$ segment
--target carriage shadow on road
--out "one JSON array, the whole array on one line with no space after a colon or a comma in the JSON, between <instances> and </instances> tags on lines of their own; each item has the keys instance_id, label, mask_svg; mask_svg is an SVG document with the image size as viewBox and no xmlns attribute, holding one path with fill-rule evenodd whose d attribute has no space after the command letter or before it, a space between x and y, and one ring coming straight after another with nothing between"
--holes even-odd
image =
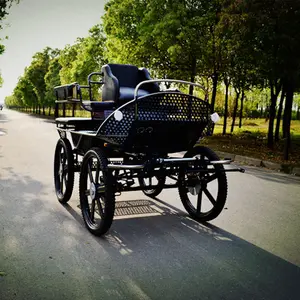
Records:
<instances>
[{"instance_id":1,"label":"carriage shadow on road","mask_svg":"<svg viewBox=\"0 0 300 300\"><path fill-rule=\"evenodd\" d=\"M161 200L138 199L140 200L121 201L119 207L126 208L130 207L138 216L128 214L128 210L123 214L116 208L116 217L108 234L100 238L94 237L95 241L109 253L113 262L120 271L125 270L125 275L135 282L144 293L144 299L161 299L157 295L167 299L295 299L299 299L300 268L218 227L208 224L201 224L189 218L186 214ZM64 207L80 224L84 226L78 207L73 208L68 204ZM146 204L152 209L138 208ZM146 217L142 216L144 210Z\"/></svg>"}]
</instances>

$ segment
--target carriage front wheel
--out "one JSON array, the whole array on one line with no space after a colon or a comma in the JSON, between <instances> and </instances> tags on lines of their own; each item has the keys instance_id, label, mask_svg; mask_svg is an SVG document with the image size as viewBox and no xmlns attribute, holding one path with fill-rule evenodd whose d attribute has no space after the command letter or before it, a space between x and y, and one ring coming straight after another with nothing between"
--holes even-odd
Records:
<instances>
[{"instance_id":1,"label":"carriage front wheel","mask_svg":"<svg viewBox=\"0 0 300 300\"><path fill-rule=\"evenodd\" d=\"M82 161L79 182L79 189L80 203L83 219L88 230L93 234L99 236L105 234L109 229L112 223L115 209L115 193L112 172L107 169L108 160L102 150L98 148L91 148L84 156Z\"/></svg>"},{"instance_id":2,"label":"carriage front wheel","mask_svg":"<svg viewBox=\"0 0 300 300\"><path fill-rule=\"evenodd\" d=\"M60 203L67 203L71 197L73 189L74 181L74 159L71 145L68 139L62 138L58 140L55 150L54 161L54 181L56 194L58 199Z\"/></svg>"},{"instance_id":3,"label":"carriage front wheel","mask_svg":"<svg viewBox=\"0 0 300 300\"><path fill-rule=\"evenodd\" d=\"M214 219L220 214L224 207L227 196L227 180L226 173L222 172L224 169L223 165L207 165L207 162L220 160L217 154L207 147L197 146L185 153L184 157L188 158L197 157L203 160L200 167L203 172L193 172L192 168L196 168L192 162L189 166L180 170L178 179L179 187L178 186L180 198L184 207L191 217L197 221L204 222ZM209 173L204 171L211 171Z\"/></svg>"}]
</instances>

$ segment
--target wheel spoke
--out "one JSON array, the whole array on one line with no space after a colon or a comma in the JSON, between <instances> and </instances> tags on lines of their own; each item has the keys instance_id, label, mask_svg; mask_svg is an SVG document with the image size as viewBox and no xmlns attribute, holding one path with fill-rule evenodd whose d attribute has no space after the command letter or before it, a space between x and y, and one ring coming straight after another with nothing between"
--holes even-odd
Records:
<instances>
[{"instance_id":1,"label":"wheel spoke","mask_svg":"<svg viewBox=\"0 0 300 300\"><path fill-rule=\"evenodd\" d=\"M96 199L92 200L91 208L90 215L91 221L94 221L95 207L95 200Z\"/></svg>"},{"instance_id":2,"label":"wheel spoke","mask_svg":"<svg viewBox=\"0 0 300 300\"><path fill-rule=\"evenodd\" d=\"M62 181L64 181L65 185L66 187L68 182L66 177L67 175L67 173L63 173L62 176Z\"/></svg>"},{"instance_id":3,"label":"wheel spoke","mask_svg":"<svg viewBox=\"0 0 300 300\"><path fill-rule=\"evenodd\" d=\"M218 176L215 172L215 174L208 176L206 180L206 183L209 183L218 178Z\"/></svg>"},{"instance_id":4,"label":"wheel spoke","mask_svg":"<svg viewBox=\"0 0 300 300\"><path fill-rule=\"evenodd\" d=\"M60 154L60 158L61 164L63 167L66 161L66 154L63 148L61 149L63 150Z\"/></svg>"},{"instance_id":5,"label":"wheel spoke","mask_svg":"<svg viewBox=\"0 0 300 300\"><path fill-rule=\"evenodd\" d=\"M61 151L59 154L59 168L63 168L63 154Z\"/></svg>"},{"instance_id":6,"label":"wheel spoke","mask_svg":"<svg viewBox=\"0 0 300 300\"><path fill-rule=\"evenodd\" d=\"M88 172L90 180L90 182L94 183L94 181L92 172L92 168L89 162L88 164Z\"/></svg>"},{"instance_id":7,"label":"wheel spoke","mask_svg":"<svg viewBox=\"0 0 300 300\"><path fill-rule=\"evenodd\" d=\"M98 161L97 162L96 170L95 179L95 183L99 183L99 177L100 169L100 165Z\"/></svg>"},{"instance_id":8,"label":"wheel spoke","mask_svg":"<svg viewBox=\"0 0 300 300\"><path fill-rule=\"evenodd\" d=\"M213 205L214 207L216 203L216 201L211 194L207 189L204 189L204 192L210 201Z\"/></svg>"},{"instance_id":9,"label":"wheel spoke","mask_svg":"<svg viewBox=\"0 0 300 300\"><path fill-rule=\"evenodd\" d=\"M102 219L103 217L103 210L101 202L99 198L96 199L99 213L101 217Z\"/></svg>"},{"instance_id":10,"label":"wheel spoke","mask_svg":"<svg viewBox=\"0 0 300 300\"><path fill-rule=\"evenodd\" d=\"M63 174L61 174L60 179L60 188L63 195Z\"/></svg>"},{"instance_id":11,"label":"wheel spoke","mask_svg":"<svg viewBox=\"0 0 300 300\"><path fill-rule=\"evenodd\" d=\"M202 188L201 188L198 195L197 200L197 214L201 213L202 198L202 192L203 192Z\"/></svg>"}]
</instances>

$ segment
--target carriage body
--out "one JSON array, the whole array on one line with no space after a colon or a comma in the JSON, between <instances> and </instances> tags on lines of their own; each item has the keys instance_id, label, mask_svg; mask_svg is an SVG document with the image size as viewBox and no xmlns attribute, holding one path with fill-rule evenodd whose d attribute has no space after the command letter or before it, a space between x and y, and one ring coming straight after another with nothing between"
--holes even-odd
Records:
<instances>
[{"instance_id":1,"label":"carriage body","mask_svg":"<svg viewBox=\"0 0 300 300\"><path fill-rule=\"evenodd\" d=\"M131 100L122 103L114 100L105 101L101 104L82 100L82 86L76 83L56 88L57 104L63 97L63 101L79 101L82 107L91 113L91 118L56 118L57 129L60 137L55 150L54 166L54 173L56 192L59 201L64 204L71 198L74 180L74 172L80 172L80 201L83 218L88 230L94 234L101 235L107 232L112 223L115 207L115 194L127 191L142 190L147 196L156 197L164 188L178 188L182 203L191 216L199 221L206 221L211 220L218 216L224 207L227 195L227 181L225 172L232 171L245 171L240 168L225 169L224 164L231 164L230 160L221 161L211 149L196 145L201 137L212 134L213 124L211 117L211 108L209 103L189 94L171 90L160 91L156 89L147 93L138 93L143 85L166 81L197 86L197 84L178 80L153 80L148 78L137 84ZM201 200L204 192L213 206L208 212L201 212ZM216 179L219 187L215 200L207 189L208 183ZM196 205L192 206L187 194L197 195L198 199ZM179 152L185 152L183 157L173 156ZM99 220L95 221L96 211L98 211ZM174 183L169 184L167 179L173 179ZM145 183L146 178L150 178L150 184ZM67 138L70 134L73 146ZM157 180L156 184L152 184L153 177ZM80 98L74 100L75 96Z\"/></svg>"}]
</instances>

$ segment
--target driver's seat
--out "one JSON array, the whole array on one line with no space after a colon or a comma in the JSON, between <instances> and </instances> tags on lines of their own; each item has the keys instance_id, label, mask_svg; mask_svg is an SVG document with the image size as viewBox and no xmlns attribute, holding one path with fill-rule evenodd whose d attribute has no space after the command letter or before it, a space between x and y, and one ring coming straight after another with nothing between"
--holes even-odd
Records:
<instances>
[{"instance_id":1,"label":"driver's seat","mask_svg":"<svg viewBox=\"0 0 300 300\"><path fill-rule=\"evenodd\" d=\"M147 69L143 68L140 69L133 65L119 64L107 64L102 67L103 80L104 82L102 90L102 101L114 101L118 107L129 101L134 99L134 92L137 85L141 82L147 80L152 80ZM138 97L142 96L159 91L159 87L157 83L150 83L142 85L138 92Z\"/></svg>"}]
</instances>

